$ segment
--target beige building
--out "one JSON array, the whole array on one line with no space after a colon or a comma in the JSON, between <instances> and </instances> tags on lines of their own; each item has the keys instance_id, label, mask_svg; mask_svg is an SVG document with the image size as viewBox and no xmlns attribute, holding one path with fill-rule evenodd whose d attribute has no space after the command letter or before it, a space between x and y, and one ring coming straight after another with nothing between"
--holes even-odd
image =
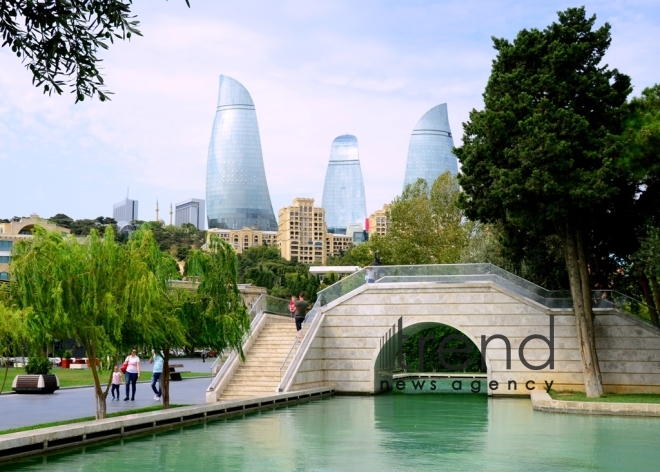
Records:
<instances>
[{"instance_id":1,"label":"beige building","mask_svg":"<svg viewBox=\"0 0 660 472\"><path fill-rule=\"evenodd\" d=\"M314 206L314 198L295 198L292 206L281 208L278 213L278 226L277 241L282 257L288 260L296 260L308 264L325 264L327 256L326 249L326 233L325 212L323 208Z\"/></svg>"},{"instance_id":2,"label":"beige building","mask_svg":"<svg viewBox=\"0 0 660 472\"><path fill-rule=\"evenodd\" d=\"M351 235L334 234L328 233L325 238L325 242L326 254L327 258L340 256L347 251L349 247L353 246L353 236Z\"/></svg>"},{"instance_id":3,"label":"beige building","mask_svg":"<svg viewBox=\"0 0 660 472\"><path fill-rule=\"evenodd\" d=\"M369 236L376 234L380 236L384 236L388 232L389 224L389 215L388 215L391 204L385 204L382 209L376 211L369 216Z\"/></svg>"},{"instance_id":4,"label":"beige building","mask_svg":"<svg viewBox=\"0 0 660 472\"><path fill-rule=\"evenodd\" d=\"M11 261L11 252L14 244L19 240L32 237L32 232L36 224L48 230L61 232L63 234L69 234L71 230L55 225L33 213L29 218L13 218L9 223L0 223L0 280L9 280L9 264Z\"/></svg>"},{"instance_id":5,"label":"beige building","mask_svg":"<svg viewBox=\"0 0 660 472\"><path fill-rule=\"evenodd\" d=\"M277 237L278 233L274 231L263 231L255 230L245 227L240 230L221 229L215 228L207 230L207 242L211 234L215 234L227 243L231 244L237 253L242 253L243 250L253 246L259 246L264 245L269 246L277 244Z\"/></svg>"}]
</instances>

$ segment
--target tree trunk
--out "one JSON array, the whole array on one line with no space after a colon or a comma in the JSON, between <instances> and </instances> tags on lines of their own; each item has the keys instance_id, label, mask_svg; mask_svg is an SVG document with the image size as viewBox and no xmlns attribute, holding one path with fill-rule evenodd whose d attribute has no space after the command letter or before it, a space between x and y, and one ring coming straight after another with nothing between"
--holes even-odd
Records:
<instances>
[{"instance_id":1,"label":"tree trunk","mask_svg":"<svg viewBox=\"0 0 660 472\"><path fill-rule=\"evenodd\" d=\"M595 344L595 336L590 286L588 276L588 270L581 232L572 227L569 223L565 223L563 234L564 251L573 302L579 350L580 350L586 396L596 398L603 394L602 379Z\"/></svg>"},{"instance_id":2,"label":"tree trunk","mask_svg":"<svg viewBox=\"0 0 660 472\"><path fill-rule=\"evenodd\" d=\"M653 275L649 276L649 280L653 295L656 308L660 308L660 287L658 283L658 278ZM658 322L658 315L657 310L654 310L655 316L655 320L652 314L652 319L655 326L660 326Z\"/></svg>"},{"instance_id":3,"label":"tree trunk","mask_svg":"<svg viewBox=\"0 0 660 472\"><path fill-rule=\"evenodd\" d=\"M638 273L639 280L644 294L646 304L649 308L649 313L651 320L652 324L657 327L660 327L660 321L658 316L657 305L654 300L651 289L649 285L649 281L644 273L640 270ZM657 279L656 282L657 285Z\"/></svg>"},{"instance_id":4,"label":"tree trunk","mask_svg":"<svg viewBox=\"0 0 660 472\"><path fill-rule=\"evenodd\" d=\"M0 392L1 394L4 389L5 383L8 375L9 363L9 362L8 358L3 358L3 359L5 366L5 371L3 380L2 385L0 388Z\"/></svg>"},{"instance_id":5,"label":"tree trunk","mask_svg":"<svg viewBox=\"0 0 660 472\"><path fill-rule=\"evenodd\" d=\"M104 393L102 389L99 376L96 365L96 353L89 342L85 347L88 357L93 377L96 402L95 401L96 419L106 419L106 399L107 391Z\"/></svg>"},{"instance_id":6,"label":"tree trunk","mask_svg":"<svg viewBox=\"0 0 660 472\"><path fill-rule=\"evenodd\" d=\"M163 396L163 409L168 409L170 401L169 390L169 383L170 378L169 373L169 356L170 358L169 346L165 346L163 354L164 362L163 367L163 371L161 377L161 384Z\"/></svg>"}]
</instances>

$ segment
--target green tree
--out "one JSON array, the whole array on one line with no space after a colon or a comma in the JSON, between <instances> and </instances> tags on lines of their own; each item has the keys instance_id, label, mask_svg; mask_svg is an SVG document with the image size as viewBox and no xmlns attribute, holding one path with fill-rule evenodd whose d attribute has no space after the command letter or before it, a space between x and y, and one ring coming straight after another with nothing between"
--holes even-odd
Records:
<instances>
[{"instance_id":1,"label":"green tree","mask_svg":"<svg viewBox=\"0 0 660 472\"><path fill-rule=\"evenodd\" d=\"M130 290L143 294L150 293L149 297L142 297L142 304L136 317L129 312L122 330L123 345L127 353L133 346L149 346L163 353L164 362L161 383L163 394L163 409L169 408L169 353L171 348L185 345L190 335L187 330L193 324L184 315L191 296L188 291L181 289L171 289L168 282L178 275L178 266L173 257L161 251L154 235L145 225L131 234L126 246L128 269L129 273L142 274L140 278L132 280Z\"/></svg>"},{"instance_id":2,"label":"green tree","mask_svg":"<svg viewBox=\"0 0 660 472\"><path fill-rule=\"evenodd\" d=\"M185 261L190 251L194 249L199 249L204 245L206 237L206 231L198 230L193 224L185 224L180 227L169 225L165 225L160 222L145 222L139 226L147 228L153 233L156 240L161 251L167 252L178 261Z\"/></svg>"},{"instance_id":3,"label":"green tree","mask_svg":"<svg viewBox=\"0 0 660 472\"><path fill-rule=\"evenodd\" d=\"M59 213L54 216L48 219L50 222L62 227L69 229L70 229L74 222L74 220L67 215Z\"/></svg>"},{"instance_id":4,"label":"green tree","mask_svg":"<svg viewBox=\"0 0 660 472\"><path fill-rule=\"evenodd\" d=\"M403 344L403 353L408 372L468 372L472 373L481 372L481 354L475 344L458 330L446 325L441 325L422 330L410 336ZM443 350L471 350L471 352L465 352L443 353L444 361L452 368L447 368L441 363L439 355L439 347L444 340ZM420 344L423 348L421 354L419 349ZM463 339L456 338L460 335ZM420 360L424 362L420 366ZM448 339L449 335L454 337ZM456 368L463 365L461 369Z\"/></svg>"},{"instance_id":5,"label":"green tree","mask_svg":"<svg viewBox=\"0 0 660 472\"><path fill-rule=\"evenodd\" d=\"M23 347L28 341L26 319L28 312L23 310L14 309L5 304L9 300L5 297L1 297L5 299L0 299L0 357L3 361L5 368L3 379L0 388L0 394L4 389L7 377L9 365L8 357L21 351Z\"/></svg>"},{"instance_id":6,"label":"green tree","mask_svg":"<svg viewBox=\"0 0 660 472\"><path fill-rule=\"evenodd\" d=\"M594 30L595 16L587 19L584 8L572 8L558 14L560 19L542 31L535 29L521 31L513 42L503 39L494 39L494 47L498 52L484 95L484 111L471 111L470 119L464 126L463 146L455 151L463 167L459 181L465 192L461 202L471 219L486 222L504 222L507 227L522 229L539 238L554 235L561 240L573 301L587 397L598 397L602 392L602 381L596 351L588 262L587 234L599 218L604 218L620 190L617 160L621 154L620 142L626 97L630 92L630 78L600 63L611 41L609 23Z\"/></svg>"},{"instance_id":7,"label":"green tree","mask_svg":"<svg viewBox=\"0 0 660 472\"><path fill-rule=\"evenodd\" d=\"M12 296L19 308L30 310L27 319L29 335L35 344L44 345L54 337L59 339L74 338L86 351L94 381L96 417L100 419L106 417L106 397L109 389L110 377L103 391L95 360L109 356L114 359L123 343L124 324L129 317L133 326L154 327L152 308L160 298L160 290L154 290L153 276L145 267L132 259L124 246L119 245L115 240L113 227L108 225L102 238L94 228L88 238L81 240L47 231L37 225L33 238L20 241L14 246L12 270Z\"/></svg>"},{"instance_id":8,"label":"green tree","mask_svg":"<svg viewBox=\"0 0 660 472\"><path fill-rule=\"evenodd\" d=\"M99 49L107 49L117 39L121 40L130 39L132 35L142 35L138 29L139 23L131 13L132 0L3 0L0 4L0 32L3 41L2 46L10 48L26 65L33 75L33 85L43 88L44 92L61 94L65 86L71 87L76 96L76 103L97 94L101 102L109 99L110 92L104 89L104 81L99 66L101 59L97 56Z\"/></svg>"},{"instance_id":9,"label":"green tree","mask_svg":"<svg viewBox=\"0 0 660 472\"><path fill-rule=\"evenodd\" d=\"M187 300L182 314L187 331L188 345L203 346L219 352L227 348L238 351L242 355L242 338L249 329L250 321L248 313L237 286L237 257L232 247L215 235L210 236L208 244L208 251L195 250L190 253L188 261L188 271L191 276L199 277L199 285L193 299Z\"/></svg>"}]
</instances>

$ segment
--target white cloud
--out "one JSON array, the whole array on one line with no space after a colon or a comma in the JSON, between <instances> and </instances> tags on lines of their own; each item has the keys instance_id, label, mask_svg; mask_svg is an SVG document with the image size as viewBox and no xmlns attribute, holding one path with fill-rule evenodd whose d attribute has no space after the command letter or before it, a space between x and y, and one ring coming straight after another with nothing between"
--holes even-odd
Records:
<instances>
[{"instance_id":1,"label":"white cloud","mask_svg":"<svg viewBox=\"0 0 660 472\"><path fill-rule=\"evenodd\" d=\"M276 4L252 1L193 2L190 10L180 2L143 2L135 5L144 36L127 43L118 43L103 53L106 83L114 93L111 103L85 102L74 105L71 95L47 97L32 87L30 74L6 48L0 51L0 153L3 190L22 197L0 200L0 218L35 211L47 217L60 211L76 218L110 214L113 203L124 197L127 186L140 202L140 218L151 219L157 197L162 205L190 197L204 197L206 157L217 97L219 74L233 76L248 88L256 104L270 192L275 212L297 196L311 196L320 201L330 145L335 137L346 132L358 136L369 211L374 211L401 191L409 134L422 114L439 103L448 102L452 130L458 145L470 109L482 107L482 95L494 54L490 36L513 38L520 28L545 27L569 1L539 4L519 1L314 2L294 0ZM614 39L607 60L633 77L637 90L658 81L654 60L660 50L659 7L653 2L587 2L587 11L612 24Z\"/></svg>"}]
</instances>

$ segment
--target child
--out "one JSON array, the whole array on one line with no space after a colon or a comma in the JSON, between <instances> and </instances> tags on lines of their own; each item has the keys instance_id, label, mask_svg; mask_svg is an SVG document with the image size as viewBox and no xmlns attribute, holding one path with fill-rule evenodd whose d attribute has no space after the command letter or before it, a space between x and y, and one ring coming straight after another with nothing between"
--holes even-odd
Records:
<instances>
[{"instance_id":1,"label":"child","mask_svg":"<svg viewBox=\"0 0 660 472\"><path fill-rule=\"evenodd\" d=\"M119 394L119 386L124 383L122 375L117 366L115 366L112 376L112 384L111 388L112 400L110 401L120 401ZM114 395L116 391L116 396Z\"/></svg>"},{"instance_id":2,"label":"child","mask_svg":"<svg viewBox=\"0 0 660 472\"><path fill-rule=\"evenodd\" d=\"M289 304L289 309L291 318L291 322L294 322L294 318L296 309L295 307L296 297L294 296L292 296L290 301Z\"/></svg>"}]
</instances>

